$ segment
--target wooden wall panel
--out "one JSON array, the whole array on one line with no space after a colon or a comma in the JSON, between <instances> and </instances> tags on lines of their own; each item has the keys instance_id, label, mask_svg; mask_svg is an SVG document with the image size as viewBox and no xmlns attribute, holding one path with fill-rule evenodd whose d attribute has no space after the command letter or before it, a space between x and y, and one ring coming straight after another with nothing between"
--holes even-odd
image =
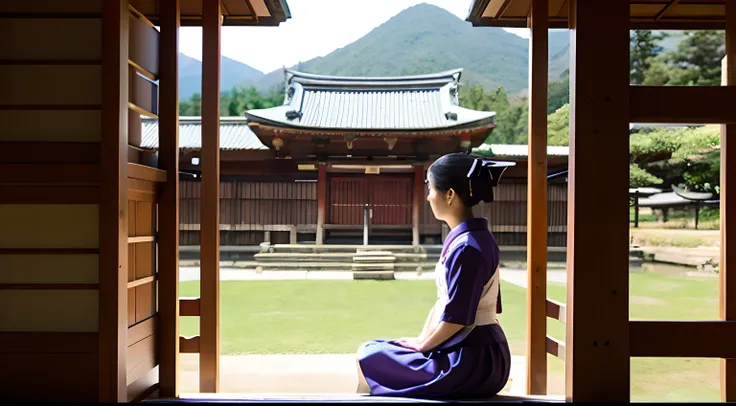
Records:
<instances>
[{"instance_id":1,"label":"wooden wall panel","mask_svg":"<svg viewBox=\"0 0 736 406\"><path fill-rule=\"evenodd\" d=\"M315 225L317 221L317 183L265 182L227 179L221 182L220 222L223 230L231 229L239 225ZM526 245L527 205L527 183L502 183L495 191L496 202L476 206L474 213L487 217L499 243L505 245ZM181 245L199 245L198 235L200 210L199 202L200 186L199 181L181 180L180 184L181 196L180 203ZM550 184L547 188L548 204L549 246L566 246L565 232L567 225L567 184ZM263 241L263 232L233 231L221 231L223 245L246 245L257 244ZM424 202L420 208L420 232L424 235L440 234L440 222L435 219L428 204ZM400 205L390 209L402 211L411 208ZM362 224L362 209L360 209L355 220ZM426 202L426 189L422 198ZM377 214L374 209L374 225ZM379 205L385 199L379 198Z\"/></svg>"},{"instance_id":2,"label":"wooden wall panel","mask_svg":"<svg viewBox=\"0 0 736 406\"><path fill-rule=\"evenodd\" d=\"M154 213L154 208L155 204L152 202L136 202L135 208L136 212L135 231L135 236L150 236L154 235L155 222Z\"/></svg>"},{"instance_id":3,"label":"wooden wall panel","mask_svg":"<svg viewBox=\"0 0 736 406\"><path fill-rule=\"evenodd\" d=\"M0 207L0 283L5 284L0 296L0 399L30 401L98 401L99 373L99 294L96 288L100 280L98 183L99 177L101 118L101 67L102 49L101 0L24 0L0 2L0 13L22 13L0 19L0 140L0 160L4 163L28 163L24 166L4 166L0 182L7 183L0 191L4 198ZM53 181L56 185L18 188L6 186L20 180L35 184ZM91 181L83 188L63 184L74 177ZM59 166L43 165L61 161L70 165ZM77 164L90 164L86 169Z\"/></svg>"},{"instance_id":4,"label":"wooden wall panel","mask_svg":"<svg viewBox=\"0 0 736 406\"><path fill-rule=\"evenodd\" d=\"M29 284L40 283L74 283L78 284L95 283L99 282L99 272L98 255L0 255L0 283L25 283Z\"/></svg>"},{"instance_id":5,"label":"wooden wall panel","mask_svg":"<svg viewBox=\"0 0 736 406\"><path fill-rule=\"evenodd\" d=\"M151 27L137 17L130 15L130 42L129 57L132 62L144 69L155 75L159 74L159 33L155 28Z\"/></svg>"},{"instance_id":6,"label":"wooden wall panel","mask_svg":"<svg viewBox=\"0 0 736 406\"><path fill-rule=\"evenodd\" d=\"M94 332L98 330L98 292L94 290L2 290L0 294L0 320L0 331L45 331Z\"/></svg>"},{"instance_id":7,"label":"wooden wall panel","mask_svg":"<svg viewBox=\"0 0 736 406\"><path fill-rule=\"evenodd\" d=\"M154 283L148 283L143 285L142 285L135 288L136 294L135 293L136 318L136 322L140 322L149 318L156 313L156 299L154 287Z\"/></svg>"},{"instance_id":8,"label":"wooden wall panel","mask_svg":"<svg viewBox=\"0 0 736 406\"><path fill-rule=\"evenodd\" d=\"M97 333L91 332L0 332L0 353L5 354L30 354L42 352L49 354L96 354L98 350Z\"/></svg>"},{"instance_id":9,"label":"wooden wall panel","mask_svg":"<svg viewBox=\"0 0 736 406\"><path fill-rule=\"evenodd\" d=\"M33 354L0 354L0 382L0 391L3 401L9 401L16 400L24 402L35 401L48 401L52 402L67 401L96 402L97 398L98 375L97 354L59 354L35 353Z\"/></svg>"},{"instance_id":10,"label":"wooden wall panel","mask_svg":"<svg viewBox=\"0 0 736 406\"><path fill-rule=\"evenodd\" d=\"M157 364L158 358L158 352L156 348L156 335L154 334L128 347L127 356L128 360L127 365L127 385L131 384L154 368Z\"/></svg>"},{"instance_id":11,"label":"wooden wall panel","mask_svg":"<svg viewBox=\"0 0 736 406\"><path fill-rule=\"evenodd\" d=\"M100 66L32 66L28 65L20 66L7 66L0 66L0 86L3 90L0 94L0 104L4 105L57 106L84 106L99 105L101 101L101 74L102 70Z\"/></svg>"},{"instance_id":12,"label":"wooden wall panel","mask_svg":"<svg viewBox=\"0 0 736 406\"><path fill-rule=\"evenodd\" d=\"M18 19L0 18L0 43L0 59L10 60L65 61L81 61L98 63L101 58L101 20L97 18L88 18L44 19L32 18Z\"/></svg>"},{"instance_id":13,"label":"wooden wall panel","mask_svg":"<svg viewBox=\"0 0 736 406\"><path fill-rule=\"evenodd\" d=\"M137 323L136 318L136 288L128 289L128 301L127 305L128 311L128 327L132 326Z\"/></svg>"},{"instance_id":14,"label":"wooden wall panel","mask_svg":"<svg viewBox=\"0 0 736 406\"><path fill-rule=\"evenodd\" d=\"M155 265L153 255L154 243L135 243L135 280L154 275L154 267Z\"/></svg>"},{"instance_id":15,"label":"wooden wall panel","mask_svg":"<svg viewBox=\"0 0 736 406\"><path fill-rule=\"evenodd\" d=\"M0 231L0 248L98 248L98 205L0 205L0 223L2 227Z\"/></svg>"},{"instance_id":16,"label":"wooden wall panel","mask_svg":"<svg viewBox=\"0 0 736 406\"><path fill-rule=\"evenodd\" d=\"M100 110L92 110L60 111L50 110L0 110L0 121L3 127L0 133L0 141L38 141L61 142L98 142L100 138Z\"/></svg>"},{"instance_id":17,"label":"wooden wall panel","mask_svg":"<svg viewBox=\"0 0 736 406\"><path fill-rule=\"evenodd\" d=\"M136 236L136 202L133 200L128 200L128 237Z\"/></svg>"},{"instance_id":18,"label":"wooden wall panel","mask_svg":"<svg viewBox=\"0 0 736 406\"><path fill-rule=\"evenodd\" d=\"M138 378L135 382L129 384L127 389L127 402L137 402L147 397L151 390L158 388L159 378L159 367L157 366L147 373Z\"/></svg>"},{"instance_id":19,"label":"wooden wall panel","mask_svg":"<svg viewBox=\"0 0 736 406\"><path fill-rule=\"evenodd\" d=\"M129 100L131 103L147 112L157 115L158 113L158 89L157 85L139 74L132 68L130 69L129 96Z\"/></svg>"},{"instance_id":20,"label":"wooden wall panel","mask_svg":"<svg viewBox=\"0 0 736 406\"><path fill-rule=\"evenodd\" d=\"M79 13L100 13L102 8L102 0L78 0L70 1L48 0L26 0L22 1L4 1L0 2L0 12L29 13L68 13L72 14Z\"/></svg>"}]
</instances>

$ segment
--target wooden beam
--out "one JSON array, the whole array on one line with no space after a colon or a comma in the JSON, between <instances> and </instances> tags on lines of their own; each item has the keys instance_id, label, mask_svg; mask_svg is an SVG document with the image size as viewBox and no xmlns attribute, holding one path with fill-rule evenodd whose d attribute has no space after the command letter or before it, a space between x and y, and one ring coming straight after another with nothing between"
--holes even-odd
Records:
<instances>
[{"instance_id":1,"label":"wooden beam","mask_svg":"<svg viewBox=\"0 0 736 406\"><path fill-rule=\"evenodd\" d=\"M630 321L630 348L632 357L665 357L688 358L736 358L736 347L733 343L733 337L736 337L736 321Z\"/></svg>"},{"instance_id":2,"label":"wooden beam","mask_svg":"<svg viewBox=\"0 0 736 406\"><path fill-rule=\"evenodd\" d=\"M729 238L731 231L736 235L736 146L728 145L727 137L736 138L736 112L733 108L733 99L730 100L732 119L731 124L723 125L721 129L720 174L721 179L720 184L720 219L721 241L719 276L719 315L721 320L736 322L736 270L729 270L729 263L736 263L736 237ZM736 0L726 0L726 56L722 66L722 82L727 88L736 90ZM720 364L721 402L736 402L736 359L721 359ZM736 332L728 336L731 343L736 342ZM728 215L729 206L733 216ZM729 179L734 185L729 185Z\"/></svg>"},{"instance_id":3,"label":"wooden beam","mask_svg":"<svg viewBox=\"0 0 736 406\"><path fill-rule=\"evenodd\" d=\"M196 336L188 337L180 336L178 340L179 344L180 352L183 353L200 353L201 343L200 336Z\"/></svg>"},{"instance_id":4,"label":"wooden beam","mask_svg":"<svg viewBox=\"0 0 736 406\"><path fill-rule=\"evenodd\" d=\"M42 163L26 164L6 164L0 163L0 184L13 185L64 185L95 186L100 183L100 168L98 164L46 164Z\"/></svg>"},{"instance_id":5,"label":"wooden beam","mask_svg":"<svg viewBox=\"0 0 736 406\"><path fill-rule=\"evenodd\" d=\"M127 109L128 95L128 0L110 0L102 3L102 35L103 41L102 60L102 112L100 152L101 161L100 172L99 234L100 238L99 273L99 386L98 399L102 402L127 402L127 332L128 214L127 175L128 115Z\"/></svg>"},{"instance_id":6,"label":"wooden beam","mask_svg":"<svg viewBox=\"0 0 736 406\"><path fill-rule=\"evenodd\" d=\"M160 331L158 335L160 360L160 392L162 397L174 398L179 396L179 220L179 118L178 65L180 13L180 0L161 0L159 5L161 22L160 33L160 43L159 124L159 168L167 172L167 182L161 185L161 194L158 213L159 227L158 233L159 299Z\"/></svg>"},{"instance_id":7,"label":"wooden beam","mask_svg":"<svg viewBox=\"0 0 736 406\"><path fill-rule=\"evenodd\" d=\"M219 288L220 284L219 277L219 224L220 216L219 209L220 175L219 120L220 114L219 101L220 95L221 7L220 0L207 0L202 2L203 44L202 77L202 152L201 162L202 166L201 227L201 287L200 346L200 393L219 393Z\"/></svg>"},{"instance_id":8,"label":"wooden beam","mask_svg":"<svg viewBox=\"0 0 736 406\"><path fill-rule=\"evenodd\" d=\"M629 254L628 227L629 205L628 195L629 175L629 2L571 0L571 100L568 215L566 360L565 365L566 399L574 402L609 401L628 403L630 399L628 258ZM606 370L605 379L600 374Z\"/></svg>"},{"instance_id":9,"label":"wooden beam","mask_svg":"<svg viewBox=\"0 0 736 406\"><path fill-rule=\"evenodd\" d=\"M13 331L11 332L0 332L0 354L37 354L41 352L49 354L97 354L98 350L98 334L91 332L21 332Z\"/></svg>"},{"instance_id":10,"label":"wooden beam","mask_svg":"<svg viewBox=\"0 0 736 406\"><path fill-rule=\"evenodd\" d=\"M157 314L128 328L127 335L128 345L131 346L154 334L158 331L159 317Z\"/></svg>"},{"instance_id":11,"label":"wooden beam","mask_svg":"<svg viewBox=\"0 0 736 406\"><path fill-rule=\"evenodd\" d=\"M545 347L546 353L550 354L558 358L564 362L565 360L565 356L566 348L563 342L552 337L545 337Z\"/></svg>"},{"instance_id":12,"label":"wooden beam","mask_svg":"<svg viewBox=\"0 0 736 406\"><path fill-rule=\"evenodd\" d=\"M566 323L566 308L565 304L550 299L546 299L546 317L554 319L564 324Z\"/></svg>"},{"instance_id":13,"label":"wooden beam","mask_svg":"<svg viewBox=\"0 0 736 406\"><path fill-rule=\"evenodd\" d=\"M200 316L200 298L196 297L197 298L180 298L180 316Z\"/></svg>"},{"instance_id":14,"label":"wooden beam","mask_svg":"<svg viewBox=\"0 0 736 406\"><path fill-rule=\"evenodd\" d=\"M661 19L671 7L679 3L679 0L671 0L655 15L654 20L657 21Z\"/></svg>"},{"instance_id":15,"label":"wooden beam","mask_svg":"<svg viewBox=\"0 0 736 406\"><path fill-rule=\"evenodd\" d=\"M324 244L324 227L326 219L327 183L327 165L321 162L318 167L317 194L317 221L316 244Z\"/></svg>"},{"instance_id":16,"label":"wooden beam","mask_svg":"<svg viewBox=\"0 0 736 406\"><path fill-rule=\"evenodd\" d=\"M16 142L0 142L0 163L37 163L60 164L64 163L91 164L98 164L100 161L100 150L99 143L95 142Z\"/></svg>"},{"instance_id":17,"label":"wooden beam","mask_svg":"<svg viewBox=\"0 0 736 406\"><path fill-rule=\"evenodd\" d=\"M414 166L414 180L412 214L412 242L414 246L418 246L420 243L420 233L419 229L420 223L420 211L424 198L424 178L425 180L424 164Z\"/></svg>"},{"instance_id":18,"label":"wooden beam","mask_svg":"<svg viewBox=\"0 0 736 406\"><path fill-rule=\"evenodd\" d=\"M529 72L530 94L529 100L528 169L529 176L527 186L528 191L527 218L528 225L527 240L528 287L527 292L527 345L526 356L527 370L526 393L533 395L547 395L546 309L547 235L547 109L548 65L548 0L532 0L529 23L530 29L530 45Z\"/></svg>"},{"instance_id":19,"label":"wooden beam","mask_svg":"<svg viewBox=\"0 0 736 406\"><path fill-rule=\"evenodd\" d=\"M17 186L0 185L0 204L99 204L99 188L95 186L44 185Z\"/></svg>"},{"instance_id":20,"label":"wooden beam","mask_svg":"<svg viewBox=\"0 0 736 406\"><path fill-rule=\"evenodd\" d=\"M167 181L167 172L163 170L144 165L133 163L128 163L128 177L152 182L158 182L162 183Z\"/></svg>"},{"instance_id":21,"label":"wooden beam","mask_svg":"<svg viewBox=\"0 0 736 406\"><path fill-rule=\"evenodd\" d=\"M502 19L503 15L508 8L512 0L503 0L503 2L497 13L494 17L495 20Z\"/></svg>"},{"instance_id":22,"label":"wooden beam","mask_svg":"<svg viewBox=\"0 0 736 406\"><path fill-rule=\"evenodd\" d=\"M733 117L733 100L736 100L736 87L714 86L630 86L630 120L634 123L672 123L693 124L736 123L736 118Z\"/></svg>"}]
</instances>

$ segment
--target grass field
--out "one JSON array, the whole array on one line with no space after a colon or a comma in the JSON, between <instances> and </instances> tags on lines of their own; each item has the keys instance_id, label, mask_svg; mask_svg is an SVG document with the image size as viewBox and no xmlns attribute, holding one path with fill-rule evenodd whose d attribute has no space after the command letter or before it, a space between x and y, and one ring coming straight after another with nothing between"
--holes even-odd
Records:
<instances>
[{"instance_id":1,"label":"grass field","mask_svg":"<svg viewBox=\"0 0 736 406\"><path fill-rule=\"evenodd\" d=\"M433 281L407 281L293 280L289 281L228 281L221 284L221 350L223 354L313 353L353 353L361 342L377 338L394 338L417 335L434 300L435 290ZM631 318L638 320L704 320L717 318L718 289L716 279L689 279L650 273L631 273ZM719 401L719 361L690 359L632 359L632 401ZM525 354L526 289L502 281L504 312L500 318L514 355ZM561 361L550 357L551 393L562 393L561 378L564 369ZM198 334L197 319L184 317L181 323L182 335ZM551 283L548 287L548 297L565 302L565 286ZM198 282L181 282L181 296L198 296ZM550 336L564 339L564 325L549 319L548 329Z\"/></svg>"}]
</instances>

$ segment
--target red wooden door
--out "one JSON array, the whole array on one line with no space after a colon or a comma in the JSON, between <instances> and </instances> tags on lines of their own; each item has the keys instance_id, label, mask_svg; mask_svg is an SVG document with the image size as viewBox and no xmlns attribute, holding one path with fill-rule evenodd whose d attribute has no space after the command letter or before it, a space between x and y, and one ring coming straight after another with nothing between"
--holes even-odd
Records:
<instances>
[{"instance_id":1,"label":"red wooden door","mask_svg":"<svg viewBox=\"0 0 736 406\"><path fill-rule=\"evenodd\" d=\"M387 177L375 176L370 178L370 196L373 213L372 224L377 225L410 225L412 222L412 178L408 177Z\"/></svg>"},{"instance_id":2,"label":"red wooden door","mask_svg":"<svg viewBox=\"0 0 736 406\"><path fill-rule=\"evenodd\" d=\"M365 178L351 177L333 177L330 181L330 203L329 224L352 225L362 225L364 208L365 204L369 203L369 198Z\"/></svg>"},{"instance_id":3,"label":"red wooden door","mask_svg":"<svg viewBox=\"0 0 736 406\"><path fill-rule=\"evenodd\" d=\"M408 177L401 177L368 175L364 177L333 177L330 181L330 199L329 224L350 225L363 225L364 207L367 203L372 210L372 217L369 222L373 225L411 225L412 201L412 179Z\"/></svg>"}]
</instances>

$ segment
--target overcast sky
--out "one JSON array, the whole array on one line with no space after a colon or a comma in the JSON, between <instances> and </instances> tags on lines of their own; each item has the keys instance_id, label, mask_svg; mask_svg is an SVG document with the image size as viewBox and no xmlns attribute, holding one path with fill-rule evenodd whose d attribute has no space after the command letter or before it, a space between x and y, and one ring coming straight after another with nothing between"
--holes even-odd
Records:
<instances>
[{"instance_id":1,"label":"overcast sky","mask_svg":"<svg viewBox=\"0 0 736 406\"><path fill-rule=\"evenodd\" d=\"M357 40L404 9L423 2L433 4L443 8L463 19L467 17L471 0L287 0L293 17L278 27L223 27L221 47L223 55L246 64L267 73L285 66L291 66L299 62L326 55L335 50ZM193 27L183 27L180 32L180 51L184 54L200 60L202 52L201 29ZM509 29L509 31L526 38L528 37L528 29Z\"/></svg>"}]
</instances>

